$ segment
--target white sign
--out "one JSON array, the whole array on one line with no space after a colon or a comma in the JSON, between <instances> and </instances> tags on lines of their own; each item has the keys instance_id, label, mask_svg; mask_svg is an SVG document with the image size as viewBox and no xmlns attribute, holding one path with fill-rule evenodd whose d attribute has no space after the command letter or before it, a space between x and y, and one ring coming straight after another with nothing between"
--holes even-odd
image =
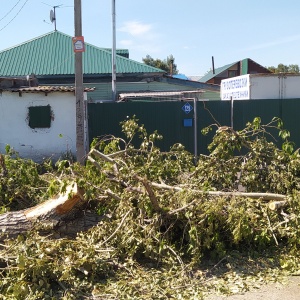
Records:
<instances>
[{"instance_id":1,"label":"white sign","mask_svg":"<svg viewBox=\"0 0 300 300\"><path fill-rule=\"evenodd\" d=\"M221 100L231 100L231 98L234 100L246 100L250 98L250 91L249 74L245 75L244 75L221 80Z\"/></svg>"}]
</instances>

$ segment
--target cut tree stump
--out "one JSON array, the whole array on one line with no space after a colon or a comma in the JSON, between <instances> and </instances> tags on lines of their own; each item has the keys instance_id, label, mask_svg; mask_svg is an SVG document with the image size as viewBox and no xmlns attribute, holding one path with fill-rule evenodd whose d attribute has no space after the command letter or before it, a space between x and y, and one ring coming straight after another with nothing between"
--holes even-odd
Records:
<instances>
[{"instance_id":1,"label":"cut tree stump","mask_svg":"<svg viewBox=\"0 0 300 300\"><path fill-rule=\"evenodd\" d=\"M83 198L84 193L75 183L67 187L68 188L65 193L46 201L31 208L15 212L10 212L0 215L0 241L6 238L10 238L18 236L20 234L24 234L32 230L37 229L42 234L51 234L55 238L68 236L71 237L75 237L78 232L87 230L97 224L103 217L91 212L85 211L83 209L85 202Z\"/></svg>"}]
</instances>

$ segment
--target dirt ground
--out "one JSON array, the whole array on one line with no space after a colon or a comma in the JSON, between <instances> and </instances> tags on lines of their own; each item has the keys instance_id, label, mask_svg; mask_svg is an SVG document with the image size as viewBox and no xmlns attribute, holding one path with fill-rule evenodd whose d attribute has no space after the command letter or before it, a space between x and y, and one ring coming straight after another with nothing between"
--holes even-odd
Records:
<instances>
[{"instance_id":1,"label":"dirt ground","mask_svg":"<svg viewBox=\"0 0 300 300\"><path fill-rule=\"evenodd\" d=\"M230 296L223 296L211 295L205 298L205 300L300 300L300 276L292 276L288 277L285 283L271 283L264 286L258 289L251 290L243 294L238 294Z\"/></svg>"}]
</instances>

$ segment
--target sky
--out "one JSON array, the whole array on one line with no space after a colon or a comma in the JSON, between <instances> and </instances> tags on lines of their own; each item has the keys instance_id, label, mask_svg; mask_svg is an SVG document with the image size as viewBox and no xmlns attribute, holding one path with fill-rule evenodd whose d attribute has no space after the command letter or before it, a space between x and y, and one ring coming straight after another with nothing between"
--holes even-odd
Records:
<instances>
[{"instance_id":1,"label":"sky","mask_svg":"<svg viewBox=\"0 0 300 300\"><path fill-rule=\"evenodd\" d=\"M116 48L124 48L129 50L130 59L140 62L148 55L155 59L165 59L170 55L174 56L179 73L189 76L203 75L212 68L212 56L216 68L247 58L250 58L265 67L276 66L280 63L287 65L292 64L300 64L300 28L299 24L300 0L205 0L115 0L116 6ZM56 5L56 20L57 30L74 37L74 0L0 0L1 5L0 16L0 51L17 45L48 33L54 30L54 25L50 20L50 11ZM112 47L112 0L82 0L82 30L85 41L96 46L106 48Z\"/></svg>"}]
</instances>

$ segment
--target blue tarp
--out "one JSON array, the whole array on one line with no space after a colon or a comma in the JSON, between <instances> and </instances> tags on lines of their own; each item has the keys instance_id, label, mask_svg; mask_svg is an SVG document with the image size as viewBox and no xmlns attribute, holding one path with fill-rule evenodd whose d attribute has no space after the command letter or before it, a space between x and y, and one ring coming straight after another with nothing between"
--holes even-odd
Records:
<instances>
[{"instance_id":1,"label":"blue tarp","mask_svg":"<svg viewBox=\"0 0 300 300\"><path fill-rule=\"evenodd\" d=\"M174 78L176 78L185 80L189 80L189 79L186 75L182 74L177 74L172 76Z\"/></svg>"}]
</instances>

